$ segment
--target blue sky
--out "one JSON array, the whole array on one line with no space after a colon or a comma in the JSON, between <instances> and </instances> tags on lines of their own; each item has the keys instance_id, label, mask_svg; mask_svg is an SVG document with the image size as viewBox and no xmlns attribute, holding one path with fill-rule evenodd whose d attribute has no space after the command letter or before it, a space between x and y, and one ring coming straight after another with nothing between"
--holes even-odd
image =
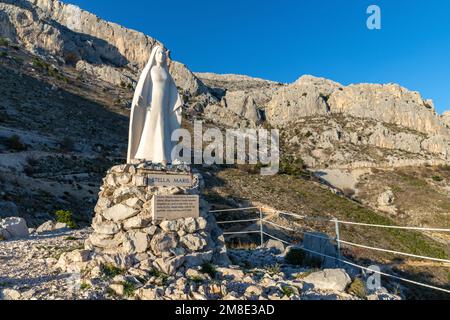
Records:
<instances>
[{"instance_id":1,"label":"blue sky","mask_svg":"<svg viewBox=\"0 0 450 320\"><path fill-rule=\"evenodd\" d=\"M374 83L398 83L410 89L420 91L424 98L433 98L438 112L450 110L450 1L446 0L268 0L171 0L167 1L141 0L62 0L67 3L73 3L105 19L145 33L163 42L172 51L172 58L186 64L193 71L243 74L283 82L292 82L302 75L307 74L324 77L346 84L365 82ZM371 30L366 28L366 8L373 3L381 7L382 13L382 30Z\"/></svg>"}]
</instances>

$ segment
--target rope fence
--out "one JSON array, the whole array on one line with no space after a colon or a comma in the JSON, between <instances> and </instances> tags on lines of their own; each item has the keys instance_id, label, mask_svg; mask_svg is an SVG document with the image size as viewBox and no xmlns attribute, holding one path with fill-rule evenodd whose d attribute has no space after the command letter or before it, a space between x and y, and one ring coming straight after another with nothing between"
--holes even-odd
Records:
<instances>
[{"instance_id":1,"label":"rope fence","mask_svg":"<svg viewBox=\"0 0 450 320\"><path fill-rule=\"evenodd\" d=\"M209 211L212 213L235 212L251 210L259 210L259 218L253 219L247 219L220 221L216 222L219 224L227 224L253 222L253 225L259 225L259 230L223 232L224 235L253 234L259 233L261 240L261 247L264 243L264 236L268 237L281 242L289 246L294 244L280 238L269 233L263 226L267 225L293 233L298 233L307 234L311 237L329 241L334 240L337 246L337 257L328 255L302 247L297 247L307 252L324 257L333 259L342 263L364 270L376 273L388 277L405 282L450 294L450 290L415 281L387 273L365 267L348 261L341 258L340 251L341 249L340 244L399 255L450 264L450 259L445 259L419 255L381 248L345 241L340 238L339 225L352 225L379 228L385 228L409 230L419 231L450 232L450 229L444 228L435 228L385 225L373 224L345 221L321 217L313 217L287 212L276 212L280 215L288 216L304 220L309 220L334 223L336 235L334 238L325 237L308 232L283 226L267 219L263 219L263 212L262 208L256 207L250 207L246 208L239 208Z\"/></svg>"}]
</instances>

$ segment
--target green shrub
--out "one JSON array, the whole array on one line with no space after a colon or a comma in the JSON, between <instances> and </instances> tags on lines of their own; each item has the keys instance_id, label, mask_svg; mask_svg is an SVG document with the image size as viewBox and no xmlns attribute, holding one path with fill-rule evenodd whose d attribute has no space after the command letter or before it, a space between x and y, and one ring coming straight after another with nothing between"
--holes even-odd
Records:
<instances>
[{"instance_id":1,"label":"green shrub","mask_svg":"<svg viewBox=\"0 0 450 320\"><path fill-rule=\"evenodd\" d=\"M288 252L285 257L285 261L287 264L296 265L302 265L304 264L306 259L306 255L305 251L297 248L291 248Z\"/></svg>"},{"instance_id":2,"label":"green shrub","mask_svg":"<svg viewBox=\"0 0 450 320\"><path fill-rule=\"evenodd\" d=\"M0 37L0 46L4 46L5 47L9 45L9 41L5 38L4 37Z\"/></svg>"},{"instance_id":3,"label":"green shrub","mask_svg":"<svg viewBox=\"0 0 450 320\"><path fill-rule=\"evenodd\" d=\"M23 143L22 142L20 136L16 135L11 135L7 140L7 146L11 149L18 151L22 151L27 149L26 145Z\"/></svg>"},{"instance_id":4,"label":"green shrub","mask_svg":"<svg viewBox=\"0 0 450 320\"><path fill-rule=\"evenodd\" d=\"M76 229L77 228L77 224L74 221L72 217L72 213L71 211L63 210L59 210L55 212L56 220L57 222L64 223L70 228L72 229Z\"/></svg>"},{"instance_id":5,"label":"green shrub","mask_svg":"<svg viewBox=\"0 0 450 320\"><path fill-rule=\"evenodd\" d=\"M441 176L433 176L432 179L437 182L440 182L444 180Z\"/></svg>"},{"instance_id":6,"label":"green shrub","mask_svg":"<svg viewBox=\"0 0 450 320\"><path fill-rule=\"evenodd\" d=\"M215 278L217 271L214 265L213 265L210 263L206 262L202 264L200 272L201 271L203 273L208 274L211 278Z\"/></svg>"},{"instance_id":7,"label":"green shrub","mask_svg":"<svg viewBox=\"0 0 450 320\"><path fill-rule=\"evenodd\" d=\"M0 53L0 57L7 57L8 56L7 52L1 51Z\"/></svg>"},{"instance_id":8,"label":"green shrub","mask_svg":"<svg viewBox=\"0 0 450 320\"><path fill-rule=\"evenodd\" d=\"M91 285L85 282L84 282L80 284L80 290L86 290L91 288Z\"/></svg>"},{"instance_id":9,"label":"green shrub","mask_svg":"<svg viewBox=\"0 0 450 320\"><path fill-rule=\"evenodd\" d=\"M49 71L51 66L46 62L43 60L37 57L34 57L32 60L32 64L37 68L39 68L44 70Z\"/></svg>"},{"instance_id":10,"label":"green shrub","mask_svg":"<svg viewBox=\"0 0 450 320\"><path fill-rule=\"evenodd\" d=\"M280 265L278 264L277 264L267 267L266 271L272 276L275 275L279 274L281 271Z\"/></svg>"},{"instance_id":11,"label":"green shrub","mask_svg":"<svg viewBox=\"0 0 450 320\"><path fill-rule=\"evenodd\" d=\"M289 286L282 286L282 288L281 289L284 295L284 296L291 297L294 293L295 295L295 292L293 288Z\"/></svg>"},{"instance_id":12,"label":"green shrub","mask_svg":"<svg viewBox=\"0 0 450 320\"><path fill-rule=\"evenodd\" d=\"M134 284L128 281L124 282L122 282L122 284L124 288L124 296L127 297L131 297L135 295L135 289L136 289Z\"/></svg>"},{"instance_id":13,"label":"green shrub","mask_svg":"<svg viewBox=\"0 0 450 320\"><path fill-rule=\"evenodd\" d=\"M201 277L199 276L196 276L189 278L189 280L195 283L201 283L205 280Z\"/></svg>"},{"instance_id":14,"label":"green shrub","mask_svg":"<svg viewBox=\"0 0 450 320\"><path fill-rule=\"evenodd\" d=\"M150 277L151 276L153 276L162 280L162 283L165 283L169 277L168 275L154 268L149 272Z\"/></svg>"},{"instance_id":15,"label":"green shrub","mask_svg":"<svg viewBox=\"0 0 450 320\"><path fill-rule=\"evenodd\" d=\"M108 279L111 279L118 275L120 275L124 273L124 270L121 269L111 264L102 264L101 267L101 271L104 277Z\"/></svg>"},{"instance_id":16,"label":"green shrub","mask_svg":"<svg viewBox=\"0 0 450 320\"><path fill-rule=\"evenodd\" d=\"M352 294L356 296L361 299L366 299L367 297L367 291L364 282L360 278L356 278L350 285L348 289L348 293Z\"/></svg>"},{"instance_id":17,"label":"green shrub","mask_svg":"<svg viewBox=\"0 0 450 320\"><path fill-rule=\"evenodd\" d=\"M286 156L281 158L279 172L281 174L283 174L295 176L300 175L304 172L305 168L305 165L302 159L291 156Z\"/></svg>"}]
</instances>

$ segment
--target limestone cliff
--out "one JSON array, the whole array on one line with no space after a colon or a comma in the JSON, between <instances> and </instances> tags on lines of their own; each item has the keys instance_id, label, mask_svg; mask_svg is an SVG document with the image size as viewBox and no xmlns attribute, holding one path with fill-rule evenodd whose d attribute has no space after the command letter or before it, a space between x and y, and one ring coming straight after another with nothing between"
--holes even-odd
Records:
<instances>
[{"instance_id":1,"label":"limestone cliff","mask_svg":"<svg viewBox=\"0 0 450 320\"><path fill-rule=\"evenodd\" d=\"M152 48L160 42L140 32L128 29L114 23L105 21L96 16L73 5L54 0L1 0L0 5L0 36L5 37L14 42L22 44L26 49L34 53L48 57L53 57L57 62L75 65L78 70L97 76L101 80L115 84L130 85L137 80L140 71L148 60ZM170 69L178 86L190 94L200 93L203 89L201 82L183 65L172 61Z\"/></svg>"}]
</instances>

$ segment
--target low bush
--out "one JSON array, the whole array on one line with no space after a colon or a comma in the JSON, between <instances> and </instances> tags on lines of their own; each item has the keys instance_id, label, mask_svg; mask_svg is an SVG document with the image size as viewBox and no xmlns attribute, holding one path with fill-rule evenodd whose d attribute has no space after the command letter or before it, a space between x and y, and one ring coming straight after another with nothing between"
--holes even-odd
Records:
<instances>
[{"instance_id":1,"label":"low bush","mask_svg":"<svg viewBox=\"0 0 450 320\"><path fill-rule=\"evenodd\" d=\"M4 37L0 37L0 46L4 46L5 47L9 45L9 41L5 38Z\"/></svg>"},{"instance_id":2,"label":"low bush","mask_svg":"<svg viewBox=\"0 0 450 320\"><path fill-rule=\"evenodd\" d=\"M115 276L120 275L124 273L124 270L121 269L111 264L102 264L100 268L102 273L105 278L110 279L114 278Z\"/></svg>"},{"instance_id":3,"label":"low bush","mask_svg":"<svg viewBox=\"0 0 450 320\"><path fill-rule=\"evenodd\" d=\"M289 286L283 286L281 289L284 295L284 296L291 297L294 293L295 295L295 292L293 288Z\"/></svg>"},{"instance_id":4,"label":"low bush","mask_svg":"<svg viewBox=\"0 0 450 320\"><path fill-rule=\"evenodd\" d=\"M280 265L278 264L277 264L267 267L266 271L272 276L275 275L279 274L281 271Z\"/></svg>"},{"instance_id":5,"label":"low bush","mask_svg":"<svg viewBox=\"0 0 450 320\"><path fill-rule=\"evenodd\" d=\"M300 175L305 172L304 171L306 167L302 159L291 156L284 156L280 161L279 173L289 175L296 176Z\"/></svg>"},{"instance_id":6,"label":"low bush","mask_svg":"<svg viewBox=\"0 0 450 320\"><path fill-rule=\"evenodd\" d=\"M70 228L72 229L76 229L77 228L77 224L74 222L71 211L63 210L59 210L55 212L56 220L57 222L64 223Z\"/></svg>"},{"instance_id":7,"label":"low bush","mask_svg":"<svg viewBox=\"0 0 450 320\"><path fill-rule=\"evenodd\" d=\"M366 299L367 297L367 291L364 282L360 278L356 278L350 285L348 289L348 293L352 294L356 296L361 299Z\"/></svg>"},{"instance_id":8,"label":"low bush","mask_svg":"<svg viewBox=\"0 0 450 320\"><path fill-rule=\"evenodd\" d=\"M135 289L136 289L134 284L128 281L124 282L122 282L122 284L124 288L124 296L127 297L133 297L135 294Z\"/></svg>"},{"instance_id":9,"label":"low bush","mask_svg":"<svg viewBox=\"0 0 450 320\"><path fill-rule=\"evenodd\" d=\"M304 264L306 259L306 255L305 251L301 250L302 249L291 248L288 252L285 257L285 261L287 264L296 265L302 265Z\"/></svg>"},{"instance_id":10,"label":"low bush","mask_svg":"<svg viewBox=\"0 0 450 320\"><path fill-rule=\"evenodd\" d=\"M207 274L212 278L216 278L215 277L217 273L216 267L210 263L206 262L207 263L202 264L200 272Z\"/></svg>"},{"instance_id":11,"label":"low bush","mask_svg":"<svg viewBox=\"0 0 450 320\"><path fill-rule=\"evenodd\" d=\"M80 284L80 290L86 290L91 288L91 285L85 282L84 282Z\"/></svg>"},{"instance_id":12,"label":"low bush","mask_svg":"<svg viewBox=\"0 0 450 320\"><path fill-rule=\"evenodd\" d=\"M22 142L20 136L16 135L13 135L8 138L7 139L7 146L11 149L18 151L23 151L27 149L26 145Z\"/></svg>"}]
</instances>

